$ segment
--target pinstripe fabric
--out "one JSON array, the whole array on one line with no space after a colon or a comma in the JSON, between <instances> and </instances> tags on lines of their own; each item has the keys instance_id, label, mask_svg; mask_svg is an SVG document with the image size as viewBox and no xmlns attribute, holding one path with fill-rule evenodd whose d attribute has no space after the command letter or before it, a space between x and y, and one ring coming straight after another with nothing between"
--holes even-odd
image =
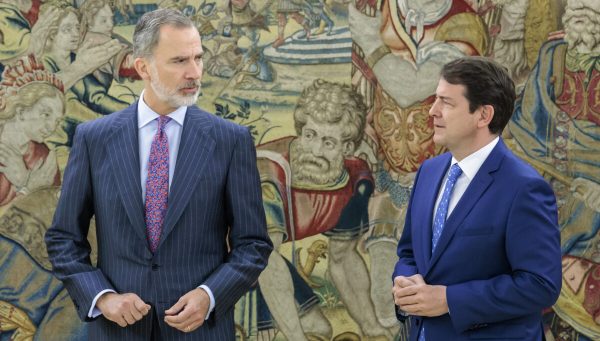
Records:
<instances>
[{"instance_id":1,"label":"pinstripe fabric","mask_svg":"<svg viewBox=\"0 0 600 341\"><path fill-rule=\"evenodd\" d=\"M234 340L233 304L255 283L265 264L272 247L266 231L254 145L246 129L211 115L195 107L189 107L186 115L162 233L155 254L149 250L145 232L144 211L140 181L136 108L135 104L124 110L78 126L65 174L61 196L52 225L46 235L48 250L55 274L64 282L82 319L89 320L86 316L94 296L103 289L109 288L121 293L134 292L153 307L152 312L158 315L163 340ZM182 333L164 324L164 312L184 294L204 283L212 290L216 304L210 319L200 328L189 334ZM132 326L122 328L100 316L90 325L90 340L147 340L150 335L152 320L150 314ZM89 246L86 240L90 217L96 217L98 249L97 269L89 264ZM227 235L231 251L227 251Z\"/></svg>"}]
</instances>

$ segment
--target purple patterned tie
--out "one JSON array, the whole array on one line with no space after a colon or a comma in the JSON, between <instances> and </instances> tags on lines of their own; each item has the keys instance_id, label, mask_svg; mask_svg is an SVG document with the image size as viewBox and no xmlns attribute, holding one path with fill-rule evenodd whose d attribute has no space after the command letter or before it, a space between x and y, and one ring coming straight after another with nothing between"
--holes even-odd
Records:
<instances>
[{"instance_id":1,"label":"purple patterned tie","mask_svg":"<svg viewBox=\"0 0 600 341\"><path fill-rule=\"evenodd\" d=\"M148 172L146 184L145 218L146 222L147 236L151 251L154 253L159 243L165 215L167 210L169 182L169 156L168 139L164 130L166 125L172 118L165 116L158 117L158 129L152 141L148 165Z\"/></svg>"}]
</instances>

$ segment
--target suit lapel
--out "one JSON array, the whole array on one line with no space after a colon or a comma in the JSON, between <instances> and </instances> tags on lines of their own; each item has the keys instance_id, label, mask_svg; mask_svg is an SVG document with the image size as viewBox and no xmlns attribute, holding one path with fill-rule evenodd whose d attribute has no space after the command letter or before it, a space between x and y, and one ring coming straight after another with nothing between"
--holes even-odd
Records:
<instances>
[{"instance_id":1,"label":"suit lapel","mask_svg":"<svg viewBox=\"0 0 600 341\"><path fill-rule=\"evenodd\" d=\"M146 237L144 215L144 209L142 197L140 171L137 118L137 101L115 117L115 121L113 125L113 136L108 139L108 144L109 156L114 172L114 180L117 185L117 191L119 192L123 206L136 234L145 241Z\"/></svg>"},{"instance_id":2,"label":"suit lapel","mask_svg":"<svg viewBox=\"0 0 600 341\"><path fill-rule=\"evenodd\" d=\"M433 267L450 242L457 230L463 221L471 211L480 198L494 181L492 173L498 169L507 149L500 139L471 182L448 218L444 226L444 229L441 235L436 248L432 255L429 270Z\"/></svg>"},{"instance_id":3,"label":"suit lapel","mask_svg":"<svg viewBox=\"0 0 600 341\"><path fill-rule=\"evenodd\" d=\"M423 214L422 220L424 224L420 229L421 233L417 234L422 238L418 242L421 246L421 250L423 250L422 257L423 264L428 264L431 258L432 238L433 213L438 194L451 160L451 155L448 153L439 163L440 166L434 166L427 177L428 181L425 183L436 184L434 185L425 185L426 191L423 197L426 209Z\"/></svg>"},{"instance_id":4,"label":"suit lapel","mask_svg":"<svg viewBox=\"0 0 600 341\"><path fill-rule=\"evenodd\" d=\"M168 208L159 245L167 238L179 218L188 204L196 186L208 163L215 145L214 139L210 136L209 131L212 127L212 123L208 113L204 112L193 106L188 108L185 118L176 164L169 195Z\"/></svg>"}]
</instances>

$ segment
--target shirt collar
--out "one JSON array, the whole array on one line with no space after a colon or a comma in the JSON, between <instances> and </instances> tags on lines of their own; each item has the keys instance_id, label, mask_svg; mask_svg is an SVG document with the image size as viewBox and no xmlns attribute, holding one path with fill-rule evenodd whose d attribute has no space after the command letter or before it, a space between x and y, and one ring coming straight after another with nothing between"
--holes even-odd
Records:
<instances>
[{"instance_id":1,"label":"shirt collar","mask_svg":"<svg viewBox=\"0 0 600 341\"><path fill-rule=\"evenodd\" d=\"M140 98L138 102L137 110L138 114L138 129L142 128L160 116L160 115L153 111L144 101L144 91L141 92ZM183 124L187 110L187 106L182 106L167 115L169 117L176 122L181 126L183 126Z\"/></svg>"},{"instance_id":2,"label":"shirt collar","mask_svg":"<svg viewBox=\"0 0 600 341\"><path fill-rule=\"evenodd\" d=\"M494 148L499 141L499 137L497 137L486 145L477 151L468 156L459 162L452 156L451 166L458 163L463 172L468 178L470 181L474 178L480 168Z\"/></svg>"}]
</instances>

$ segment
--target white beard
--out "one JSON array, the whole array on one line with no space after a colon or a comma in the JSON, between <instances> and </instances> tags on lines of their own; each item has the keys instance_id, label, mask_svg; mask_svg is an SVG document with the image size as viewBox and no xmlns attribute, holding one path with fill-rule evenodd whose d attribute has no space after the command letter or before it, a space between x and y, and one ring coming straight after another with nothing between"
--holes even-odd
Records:
<instances>
[{"instance_id":1,"label":"white beard","mask_svg":"<svg viewBox=\"0 0 600 341\"><path fill-rule=\"evenodd\" d=\"M157 97L162 101L168 103L171 107L175 108L183 106L193 106L197 101L201 90L200 81L190 81L175 89L170 89L160 81L157 71L153 65L150 65L149 70L152 78L151 81L151 86ZM192 87L197 85L198 89L195 94L187 95L181 95L177 92L184 87Z\"/></svg>"},{"instance_id":2,"label":"white beard","mask_svg":"<svg viewBox=\"0 0 600 341\"><path fill-rule=\"evenodd\" d=\"M597 12L590 8L573 10L573 9L568 8L563 18L563 23L565 27L565 40L568 44L570 48L576 48L578 52L585 53L600 52L600 13ZM576 17L585 16L588 20L584 28L580 29L573 24L573 18Z\"/></svg>"}]
</instances>

